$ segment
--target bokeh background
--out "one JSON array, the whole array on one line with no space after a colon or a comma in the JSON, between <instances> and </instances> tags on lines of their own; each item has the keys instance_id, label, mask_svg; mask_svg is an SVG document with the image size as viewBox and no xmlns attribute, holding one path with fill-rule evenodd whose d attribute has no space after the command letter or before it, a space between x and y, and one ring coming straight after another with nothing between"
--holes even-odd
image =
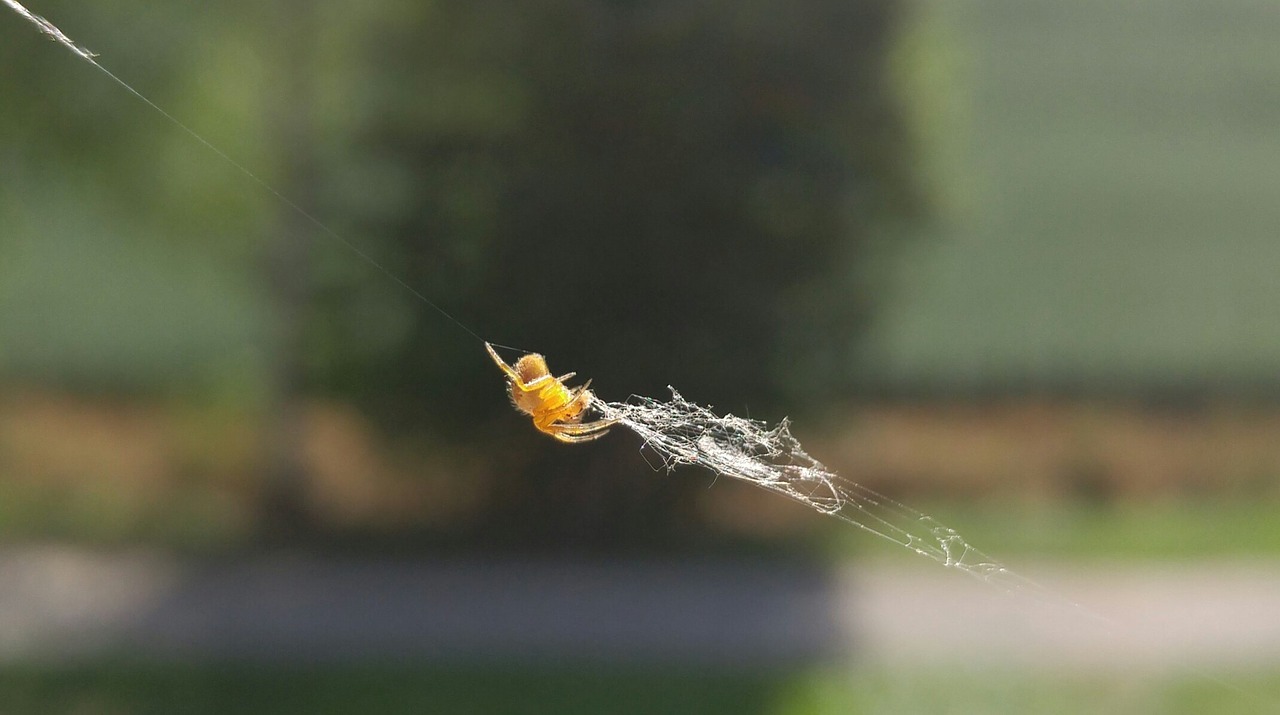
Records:
<instances>
[{"instance_id":1,"label":"bokeh background","mask_svg":"<svg viewBox=\"0 0 1280 715\"><path fill-rule=\"evenodd\" d=\"M12 712L342 712L1268 712L1280 698L1280 287L1280 9L1269 2L942 0L405 2L43 2L29 6L101 56L101 63L257 178L253 178L10 12L0 18L0 583L0 701ZM608 400L678 390L691 399L768 421L790 415L808 451L847 477L923 510L1065 598L1059 605L971 581L776 496L692 470L656 473L630 434L570 448L539 435L511 409L478 337L547 355L556 373L574 370Z\"/></svg>"}]
</instances>

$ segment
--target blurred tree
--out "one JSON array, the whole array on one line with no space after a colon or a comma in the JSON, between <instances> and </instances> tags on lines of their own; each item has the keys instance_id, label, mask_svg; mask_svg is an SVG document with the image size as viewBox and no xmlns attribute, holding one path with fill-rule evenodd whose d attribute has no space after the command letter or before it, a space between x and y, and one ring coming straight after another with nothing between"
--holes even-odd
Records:
<instances>
[{"instance_id":1,"label":"blurred tree","mask_svg":"<svg viewBox=\"0 0 1280 715\"><path fill-rule=\"evenodd\" d=\"M127 4L129 23L92 22L104 9L52 1L43 9L149 96L312 212L486 338L547 353L554 369L592 377L604 398L663 393L669 383L722 409L773 418L852 389L850 350L874 304L874 223L911 215L916 207L908 140L885 75L900 4L897 0L543 0L539 2L319 3L309 10L287 5L284 25L246 22L243 4ZM22 258L0 265L1 319L10 338L0 369L122 389L167 389L209 383L276 413L269 490L288 503L300 489L292 446L298 390L343 395L394 428L429 426L466 439L492 440L507 477L494 491L488 534L525 544L681 541L697 531L692 498L706 482L655 478L623 435L571 450L538 435L504 404L501 379L478 342L337 246L303 254L298 226L272 219L272 199L153 116L72 57L53 60L38 32L5 27L5 103L0 123L20 139L2 149L15 191L2 197L5 251ZM247 278L266 253L270 289L256 293ZM119 28L115 38L80 31L97 26ZM306 313L305 335L288 334ZM314 11L314 27L292 14ZM103 270L103 253L123 270Z\"/></svg>"},{"instance_id":2,"label":"blurred tree","mask_svg":"<svg viewBox=\"0 0 1280 715\"><path fill-rule=\"evenodd\" d=\"M406 179L403 211L365 216L367 234L389 239L380 255L488 338L548 353L553 369L593 377L604 397L663 393L673 383L698 400L753 414L828 400L852 386L847 355L873 305L874 291L862 266L872 251L872 224L909 215L917 203L905 156L907 141L883 71L897 16L893 0L786 2L550 0L538 3L445 3L423 6L421 17L377 32L377 66L405 68L400 82L386 86L363 131L368 152L384 158L384 170ZM689 531L689 491L655 479L624 438L576 450L504 435L507 448L527 454L523 476L497 489L493 524L527 544L532 532L554 542L649 540ZM371 355L347 354L329 362L323 379L397 422L431 422L473 436L475 421L503 407L500 378L475 342L408 297L398 310L415 312L399 349ZM362 323L330 324L329 344L358 344ZM363 287L331 291L331 310L341 311Z\"/></svg>"},{"instance_id":3,"label":"blurred tree","mask_svg":"<svg viewBox=\"0 0 1280 715\"><path fill-rule=\"evenodd\" d=\"M278 228L264 246L263 259L272 316L264 389L267 407L262 525L270 537L291 540L312 530L316 525L308 504L309 482L303 451L303 387L305 370L303 335L309 297L313 224L289 205L277 203ZM268 6L274 16L268 19L280 82L264 103L270 115L269 125L280 167L273 185L295 205L309 214L316 213L316 138L313 130L316 16L311 0L292 0Z\"/></svg>"}]
</instances>

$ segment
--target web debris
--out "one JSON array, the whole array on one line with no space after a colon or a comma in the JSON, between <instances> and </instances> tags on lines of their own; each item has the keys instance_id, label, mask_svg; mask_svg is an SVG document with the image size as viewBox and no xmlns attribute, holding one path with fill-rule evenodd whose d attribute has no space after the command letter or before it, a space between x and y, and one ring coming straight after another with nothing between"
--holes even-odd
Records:
<instances>
[{"instance_id":1,"label":"web debris","mask_svg":"<svg viewBox=\"0 0 1280 715\"><path fill-rule=\"evenodd\" d=\"M15 0L0 0L20 15L36 26L39 30L53 40L63 45L82 58L92 63L97 64L94 59L97 55L86 48L74 42L52 23L41 16L33 13Z\"/></svg>"},{"instance_id":2,"label":"web debris","mask_svg":"<svg viewBox=\"0 0 1280 715\"><path fill-rule=\"evenodd\" d=\"M670 471L681 465L698 465L718 475L735 478L783 495L824 514L830 515L939 563L1010 591L1028 591L1057 601L1047 589L1016 574L966 541L960 534L931 517L854 482L843 479L807 453L791 433L788 419L773 426L758 420L717 414L708 408L687 400L673 388L670 402L634 395L627 402L606 402L597 398L592 405L605 418L634 431L664 462L659 466Z\"/></svg>"}]
</instances>

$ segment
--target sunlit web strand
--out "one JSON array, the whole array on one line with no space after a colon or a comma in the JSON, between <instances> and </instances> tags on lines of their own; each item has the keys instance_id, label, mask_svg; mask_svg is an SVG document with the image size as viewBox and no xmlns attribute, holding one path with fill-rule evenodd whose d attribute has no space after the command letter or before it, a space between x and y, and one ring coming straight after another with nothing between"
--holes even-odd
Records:
<instances>
[{"instance_id":1,"label":"sunlit web strand","mask_svg":"<svg viewBox=\"0 0 1280 715\"><path fill-rule=\"evenodd\" d=\"M29 10L15 0L0 0L18 14L33 24L44 34L76 54L220 158L267 191L323 233L337 242L452 323L457 327L479 341L484 342L480 334L407 282L368 253L318 219L280 191L236 160L102 65L95 59L98 55L76 43L51 22Z\"/></svg>"}]
</instances>

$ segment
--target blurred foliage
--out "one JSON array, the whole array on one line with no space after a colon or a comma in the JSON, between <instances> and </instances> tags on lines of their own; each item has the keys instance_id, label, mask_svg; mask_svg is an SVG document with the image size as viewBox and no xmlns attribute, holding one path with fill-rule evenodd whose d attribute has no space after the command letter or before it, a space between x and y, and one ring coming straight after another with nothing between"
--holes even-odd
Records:
<instances>
[{"instance_id":1,"label":"blurred foliage","mask_svg":"<svg viewBox=\"0 0 1280 715\"><path fill-rule=\"evenodd\" d=\"M921 204L908 159L911 138L886 71L900 18L894 0L785 2L546 0L535 3L321 3L295 18L288 6L121 3L113 15L52 1L38 8L125 80L484 338L546 353L557 371L575 370L607 398L663 393L673 383L698 400L757 414L829 401L852 385L849 354L875 302L876 226L910 217ZM55 51L29 27L4 25L1 126L16 139L2 150L14 189L1 196L0 370L9 377L111 393L155 392L277 410L281 383L355 403L390 433L411 434L426 427L460 441L494 445L492 468L502 473L485 531L528 544L531 529L560 544L679 540L698 530L691 494L703 485L655 479L626 438L568 451L531 432L504 404L501 379L474 338L315 228L305 252L280 251L288 208L85 64ZM281 316L303 325L301 376L280 355ZM292 266L308 285L304 311L284 306L278 288ZM300 46L298 24L314 30Z\"/></svg>"},{"instance_id":2,"label":"blurred foliage","mask_svg":"<svg viewBox=\"0 0 1280 715\"><path fill-rule=\"evenodd\" d=\"M6 12L1 32L0 127L7 139L0 147L6 189L0 195L0 373L6 378L112 393L167 392L202 396L231 392L246 400L261 387L258 345L264 338L267 307L248 260L263 238L263 223L271 198L234 175L203 147L93 69ZM215 75L221 60L244 46L245 29L198 12L196 3L151 4L125 1L109 8L58 2L43 3L39 9L110 57L109 66L234 156L258 155L259 125L250 118L253 72Z\"/></svg>"},{"instance_id":3,"label":"blurred foliage","mask_svg":"<svg viewBox=\"0 0 1280 715\"><path fill-rule=\"evenodd\" d=\"M883 71L895 20L893 2L704 2L543 2L516 7L488 2L432 5L413 21L380 28L365 61L382 69L406 67L403 81L367 91L368 117L355 132L361 158L375 157L380 181L395 184L346 211L361 235L384 237L378 254L486 338L546 353L555 367L595 378L603 395L657 394L674 383L715 404L764 410L830 399L850 382L847 352L872 304L873 292L859 268L873 241L869 224L908 214L917 201L903 161L907 141ZM494 373L465 335L408 295L397 295L400 335L359 301L369 280L328 293L325 312L352 318L328 322L327 345L384 345L385 349L338 348L316 377L358 399L378 401L404 419L462 419L492 411L492 403L474 398L493 388Z\"/></svg>"},{"instance_id":4,"label":"blurred foliage","mask_svg":"<svg viewBox=\"0 0 1280 715\"><path fill-rule=\"evenodd\" d=\"M354 219L362 233L390 238L389 261L488 338L548 354L554 369L591 377L605 398L662 393L676 384L702 401L755 414L832 398L851 384L849 350L872 305L874 293L860 262L874 246L870 225L908 214L917 200L904 167L905 133L886 83L884 64L896 22L892 2L812 2L550 2L513 8L486 3L437 5L427 17L380 33L373 65L417 67L406 84L370 101L386 105L358 132L365 155L382 157L382 172L410 183L399 209ZM693 501L704 483L655 480L629 440L616 438L583 451L534 451L522 467L532 481L503 483L496 491L491 533L577 544L688 543L695 520ZM381 413L410 421L448 417L456 431L474 432L470 421L492 411L496 373L465 336L405 295L402 309L416 312L407 337L394 348L332 365L331 381ZM336 346L369 343L363 317L330 341ZM350 293L337 292L332 309L354 304Z\"/></svg>"}]
</instances>

